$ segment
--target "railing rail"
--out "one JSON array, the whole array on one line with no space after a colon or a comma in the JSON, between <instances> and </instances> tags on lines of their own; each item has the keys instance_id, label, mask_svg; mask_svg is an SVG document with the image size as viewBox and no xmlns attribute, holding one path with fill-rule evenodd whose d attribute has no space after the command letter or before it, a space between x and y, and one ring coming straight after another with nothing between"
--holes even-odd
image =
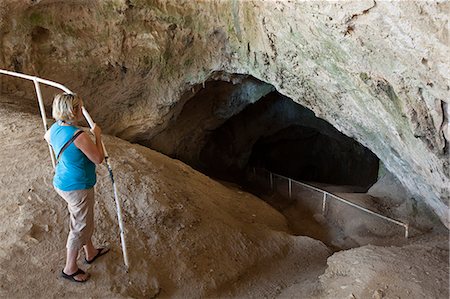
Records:
<instances>
[{"instance_id":1,"label":"railing rail","mask_svg":"<svg viewBox=\"0 0 450 299\"><path fill-rule=\"evenodd\" d=\"M39 83L51 86L59 89L67 93L72 93L68 88L61 84L34 76L24 74L0 69L0 74L2 74L20 78L28 80L33 81L37 97L44 128L46 133L48 129L48 125L47 120L45 113L45 109L41 91ZM50 145L48 144L51 159L53 168L55 168L56 162L54 153Z\"/></svg>"},{"instance_id":2,"label":"railing rail","mask_svg":"<svg viewBox=\"0 0 450 299\"><path fill-rule=\"evenodd\" d=\"M289 198L292 198L292 183L300 185L306 188L323 194L322 201L322 214L326 214L325 213L327 206L327 202L328 198L332 198L369 214L403 227L405 230L405 238L409 237L409 223L404 223L398 220L385 216L356 204L339 196L317 187L298 181L292 179L285 176L274 173L268 170L261 168L257 168L268 173L269 175L269 183L271 190L274 190L274 176L286 180L288 183L288 192ZM257 169L253 167L253 173L256 177L257 173Z\"/></svg>"}]
</instances>

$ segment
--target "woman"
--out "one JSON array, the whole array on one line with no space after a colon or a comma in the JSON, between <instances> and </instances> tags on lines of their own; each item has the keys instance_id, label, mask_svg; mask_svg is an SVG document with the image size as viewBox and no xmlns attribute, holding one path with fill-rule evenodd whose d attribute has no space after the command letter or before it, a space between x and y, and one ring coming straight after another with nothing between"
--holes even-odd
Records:
<instances>
[{"instance_id":1,"label":"woman","mask_svg":"<svg viewBox=\"0 0 450 299\"><path fill-rule=\"evenodd\" d=\"M77 267L77 260L79 251L83 246L85 254L85 262L89 264L93 262L100 256L108 252L106 248L95 249L91 239L94 228L94 186L96 182L95 164L99 164L105 159L101 139L101 128L95 125L91 130L95 138L95 144L88 135L77 127L78 121L82 120L82 100L75 94L62 93L55 96L53 104L53 117L56 121L47 132L46 137L58 157L53 184L56 191L67 203L70 216L70 229L66 245L67 251L66 265L62 271L61 277L77 282L84 282L89 279L89 275Z\"/></svg>"}]
</instances>

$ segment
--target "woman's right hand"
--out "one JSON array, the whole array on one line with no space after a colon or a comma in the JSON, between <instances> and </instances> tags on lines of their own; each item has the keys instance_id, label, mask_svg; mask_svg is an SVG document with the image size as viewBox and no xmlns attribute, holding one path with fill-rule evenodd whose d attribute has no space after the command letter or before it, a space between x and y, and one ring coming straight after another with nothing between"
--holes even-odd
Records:
<instances>
[{"instance_id":1,"label":"woman's right hand","mask_svg":"<svg viewBox=\"0 0 450 299\"><path fill-rule=\"evenodd\" d=\"M100 127L98 126L96 125L98 124L94 124L94 127L90 129L90 130L95 137L99 137L101 136L101 132L102 132Z\"/></svg>"}]
</instances>

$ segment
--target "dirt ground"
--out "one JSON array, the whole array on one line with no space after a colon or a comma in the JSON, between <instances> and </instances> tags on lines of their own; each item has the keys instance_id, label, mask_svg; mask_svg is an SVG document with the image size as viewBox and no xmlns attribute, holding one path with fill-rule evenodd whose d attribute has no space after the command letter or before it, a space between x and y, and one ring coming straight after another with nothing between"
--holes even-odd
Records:
<instances>
[{"instance_id":1,"label":"dirt ground","mask_svg":"<svg viewBox=\"0 0 450 299\"><path fill-rule=\"evenodd\" d=\"M105 143L109 151L124 212L127 241L131 267L127 273L123 267L111 184L105 166L98 167L97 200L95 214L96 225L95 244L108 244L112 251L93 265L79 265L93 275L87 284L71 283L58 277L65 259L65 245L68 229L68 214L64 201L52 190L52 170L47 146L43 140L43 129L35 103L22 98L0 96L0 219L0 298L53 298L57 297L78 298L197 298L201 297L270 298L375 298L448 298L448 231L433 232L412 238L405 244L386 247L371 245L332 253L335 248L293 230L291 218L284 215L257 197L235 187L230 187L213 180L184 164L141 146L105 135Z\"/></svg>"}]
</instances>

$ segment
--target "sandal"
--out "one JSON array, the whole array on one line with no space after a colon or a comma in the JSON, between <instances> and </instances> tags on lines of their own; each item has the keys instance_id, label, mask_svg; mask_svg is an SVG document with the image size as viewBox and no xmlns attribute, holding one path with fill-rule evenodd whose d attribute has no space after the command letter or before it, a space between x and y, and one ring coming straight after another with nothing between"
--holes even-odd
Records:
<instances>
[{"instance_id":1,"label":"sandal","mask_svg":"<svg viewBox=\"0 0 450 299\"><path fill-rule=\"evenodd\" d=\"M85 263L87 264L91 264L99 257L109 252L110 249L108 248L101 248L97 249L98 252L97 253L91 260L87 260L87 258L85 258Z\"/></svg>"},{"instance_id":2,"label":"sandal","mask_svg":"<svg viewBox=\"0 0 450 299\"><path fill-rule=\"evenodd\" d=\"M75 276L82 274L86 274L83 270L79 269L76 272L70 275L66 274L63 269L61 272L61 277L69 280L73 282L82 283L86 282L89 278L89 274L88 277L84 280L79 280L75 279Z\"/></svg>"}]
</instances>

